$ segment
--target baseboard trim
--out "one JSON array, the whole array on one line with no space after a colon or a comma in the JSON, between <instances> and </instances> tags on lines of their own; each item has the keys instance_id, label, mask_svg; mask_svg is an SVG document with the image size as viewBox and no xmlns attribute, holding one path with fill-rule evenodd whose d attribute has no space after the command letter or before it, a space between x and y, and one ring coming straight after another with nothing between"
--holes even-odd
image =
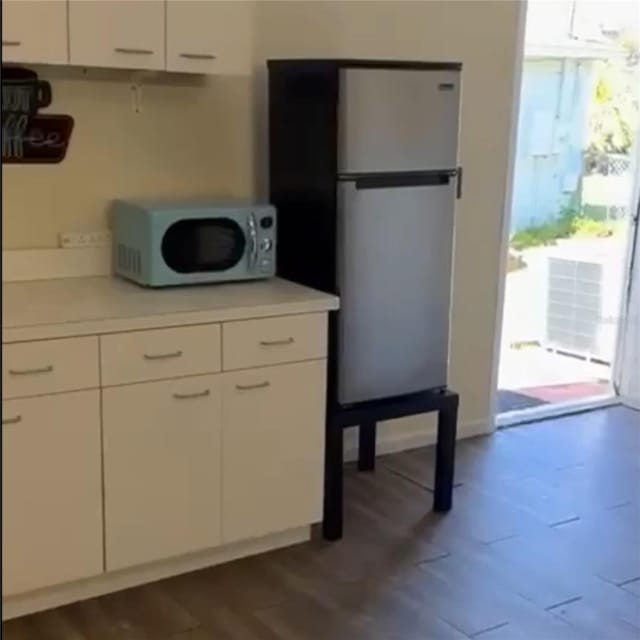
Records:
<instances>
[{"instance_id":1,"label":"baseboard trim","mask_svg":"<svg viewBox=\"0 0 640 640\"><path fill-rule=\"evenodd\" d=\"M14 282L62 278L104 276L111 275L111 247L91 247L89 248L54 249L18 250L6 250L2 252L2 282Z\"/></svg>"},{"instance_id":2,"label":"baseboard trim","mask_svg":"<svg viewBox=\"0 0 640 640\"><path fill-rule=\"evenodd\" d=\"M106 573L91 578L2 599L2 621L52 608L163 579L172 576L228 562L233 560L308 541L311 536L311 530L308 525L260 538L224 546L169 560L134 568Z\"/></svg>"},{"instance_id":3,"label":"baseboard trim","mask_svg":"<svg viewBox=\"0 0 640 640\"><path fill-rule=\"evenodd\" d=\"M386 455L423 447L435 444L437 437L436 430L432 429L404 431L401 428L379 435L376 444L376 456ZM480 435L487 435L493 431L488 426L488 421L484 420L461 424L458 428L458 440L464 439ZM357 443L347 441L345 443L345 461L350 462L358 459L358 448ZM348 429L344 437L349 438Z\"/></svg>"}]
</instances>

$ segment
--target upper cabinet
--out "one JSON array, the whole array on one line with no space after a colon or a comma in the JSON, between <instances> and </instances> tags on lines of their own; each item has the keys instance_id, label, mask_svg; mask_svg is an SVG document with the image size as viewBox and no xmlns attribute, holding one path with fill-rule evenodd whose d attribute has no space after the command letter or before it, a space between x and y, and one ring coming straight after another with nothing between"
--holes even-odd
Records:
<instances>
[{"instance_id":1,"label":"upper cabinet","mask_svg":"<svg viewBox=\"0 0 640 640\"><path fill-rule=\"evenodd\" d=\"M2 56L3 62L63 64L68 62L67 0L2 0Z\"/></svg>"},{"instance_id":2,"label":"upper cabinet","mask_svg":"<svg viewBox=\"0 0 640 640\"><path fill-rule=\"evenodd\" d=\"M165 69L165 0L129 0L125 1L103 0L69 0L70 63L75 65L120 68L159 70Z\"/></svg>"},{"instance_id":3,"label":"upper cabinet","mask_svg":"<svg viewBox=\"0 0 640 640\"><path fill-rule=\"evenodd\" d=\"M78 66L166 71L201 74L249 74L251 69L253 1L243 0L2 0L2 45L3 62L70 64Z\"/></svg>"},{"instance_id":4,"label":"upper cabinet","mask_svg":"<svg viewBox=\"0 0 640 640\"><path fill-rule=\"evenodd\" d=\"M167 46L166 67L168 71L208 74L241 74L249 72L251 59L251 11L252 3L244 0L167 0Z\"/></svg>"}]
</instances>

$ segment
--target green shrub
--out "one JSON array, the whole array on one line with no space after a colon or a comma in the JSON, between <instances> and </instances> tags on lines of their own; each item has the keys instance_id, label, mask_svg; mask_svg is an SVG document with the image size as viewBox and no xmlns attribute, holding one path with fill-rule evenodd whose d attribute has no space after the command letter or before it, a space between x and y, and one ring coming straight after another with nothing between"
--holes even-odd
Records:
<instances>
[{"instance_id":1,"label":"green shrub","mask_svg":"<svg viewBox=\"0 0 640 640\"><path fill-rule=\"evenodd\" d=\"M510 246L517 250L539 246L545 246L555 244L555 241L561 238L566 238L571 236L573 232L573 222L579 214L574 209L566 207L562 210L560 214L556 219L540 225L534 225L514 234L511 239Z\"/></svg>"},{"instance_id":2,"label":"green shrub","mask_svg":"<svg viewBox=\"0 0 640 640\"><path fill-rule=\"evenodd\" d=\"M520 251L527 248L552 245L559 239L574 237L586 238L607 237L613 235L624 227L624 221L611 221L599 219L585 215L572 208L568 207L563 209L557 219L548 222L540 225L534 225L518 232L514 233L510 241L510 246L515 250Z\"/></svg>"},{"instance_id":3,"label":"green shrub","mask_svg":"<svg viewBox=\"0 0 640 640\"><path fill-rule=\"evenodd\" d=\"M582 238L595 237L610 237L620 230L624 223L623 221L611 221L601 220L585 217L580 217L575 219L573 227L574 227L573 236Z\"/></svg>"}]
</instances>

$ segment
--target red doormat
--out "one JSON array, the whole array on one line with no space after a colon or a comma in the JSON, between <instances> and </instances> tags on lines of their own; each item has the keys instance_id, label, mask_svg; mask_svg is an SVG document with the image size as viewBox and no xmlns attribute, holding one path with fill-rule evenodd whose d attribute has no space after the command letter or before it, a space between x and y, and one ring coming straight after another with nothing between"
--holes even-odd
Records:
<instances>
[{"instance_id":1,"label":"red doormat","mask_svg":"<svg viewBox=\"0 0 640 640\"><path fill-rule=\"evenodd\" d=\"M584 399L591 397L605 395L609 392L609 382L580 382L567 384L535 387L520 389L519 392L549 403L554 403L565 402Z\"/></svg>"}]
</instances>

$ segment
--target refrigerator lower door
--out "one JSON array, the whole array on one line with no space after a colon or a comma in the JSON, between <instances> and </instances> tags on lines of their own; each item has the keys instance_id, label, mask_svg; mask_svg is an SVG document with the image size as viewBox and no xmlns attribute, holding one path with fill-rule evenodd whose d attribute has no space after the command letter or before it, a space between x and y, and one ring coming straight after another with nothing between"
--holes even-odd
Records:
<instances>
[{"instance_id":1,"label":"refrigerator lower door","mask_svg":"<svg viewBox=\"0 0 640 640\"><path fill-rule=\"evenodd\" d=\"M401 172L425 170L454 169L457 165L457 157L461 75L459 71L435 71L392 69L363 69L351 68L340 71L338 126L338 172L342 175L379 172Z\"/></svg>"},{"instance_id":2,"label":"refrigerator lower door","mask_svg":"<svg viewBox=\"0 0 640 640\"><path fill-rule=\"evenodd\" d=\"M447 382L448 348L455 192L454 184L384 188L357 188L355 181L338 183L338 283L341 302L338 325L338 402L348 404L388 397L444 386Z\"/></svg>"}]
</instances>

